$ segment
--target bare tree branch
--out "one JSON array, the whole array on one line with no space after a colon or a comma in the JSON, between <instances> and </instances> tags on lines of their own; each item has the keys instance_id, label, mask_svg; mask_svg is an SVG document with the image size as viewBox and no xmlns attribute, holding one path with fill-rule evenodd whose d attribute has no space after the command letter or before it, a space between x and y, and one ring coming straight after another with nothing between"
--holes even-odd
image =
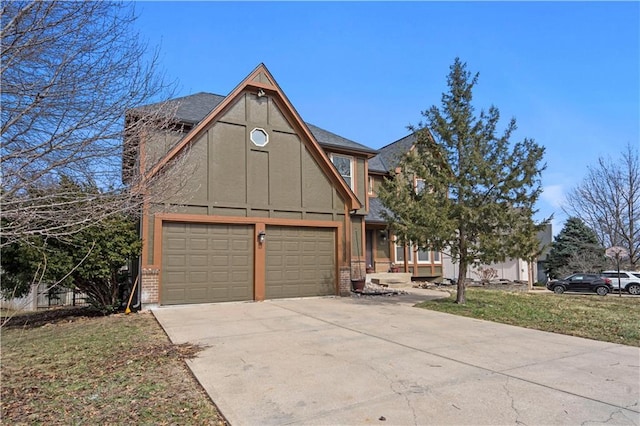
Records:
<instances>
[{"instance_id":1,"label":"bare tree branch","mask_svg":"<svg viewBox=\"0 0 640 426\"><path fill-rule=\"evenodd\" d=\"M621 246L629 251L631 268L637 267L640 256L640 160L638 149L628 145L626 149L617 160L599 158L596 166L590 166L586 176L580 184L568 193L566 205L564 209L568 215L579 217L597 234L601 244L605 247L616 246Z\"/></svg>"},{"instance_id":2,"label":"bare tree branch","mask_svg":"<svg viewBox=\"0 0 640 426\"><path fill-rule=\"evenodd\" d=\"M1 58L0 62L2 94L0 165L2 169L1 201L2 209L2 246L36 235L51 237L69 235L119 212L138 212L150 181L136 165L128 170L127 185L122 182L123 167L122 158L136 158L138 143L123 145L124 137L137 142L152 130L172 129L176 106L161 102L171 89L159 73L157 52L150 52L132 28L136 18L132 5L115 2L77 1L2 1ZM96 193L73 191L63 194L48 189L58 186L62 177L94 184L101 190ZM137 108L155 101L153 109ZM125 120L131 110L136 113Z\"/></svg>"}]
</instances>

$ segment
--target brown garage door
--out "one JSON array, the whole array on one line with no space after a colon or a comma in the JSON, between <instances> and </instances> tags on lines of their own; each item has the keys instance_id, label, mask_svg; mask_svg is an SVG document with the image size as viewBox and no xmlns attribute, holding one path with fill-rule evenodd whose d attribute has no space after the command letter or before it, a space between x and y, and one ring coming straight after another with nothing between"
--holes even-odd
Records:
<instances>
[{"instance_id":1,"label":"brown garage door","mask_svg":"<svg viewBox=\"0 0 640 426\"><path fill-rule=\"evenodd\" d=\"M161 295L161 304L179 304L253 300L253 227L244 225L177 223L163 223L163 247Z\"/></svg>"},{"instance_id":2,"label":"brown garage door","mask_svg":"<svg viewBox=\"0 0 640 426\"><path fill-rule=\"evenodd\" d=\"M265 295L267 299L329 295L336 294L336 282L335 271L336 267L335 238L335 230L330 228L283 227L277 226L266 226L266 272Z\"/></svg>"}]
</instances>

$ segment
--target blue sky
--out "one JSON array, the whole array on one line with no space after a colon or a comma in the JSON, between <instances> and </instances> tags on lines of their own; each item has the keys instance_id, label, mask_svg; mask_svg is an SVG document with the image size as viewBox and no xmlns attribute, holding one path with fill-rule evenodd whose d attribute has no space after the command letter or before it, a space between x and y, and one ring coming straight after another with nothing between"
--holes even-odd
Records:
<instances>
[{"instance_id":1,"label":"blue sky","mask_svg":"<svg viewBox=\"0 0 640 426\"><path fill-rule=\"evenodd\" d=\"M555 214L554 234L558 233L565 218L560 207L564 193L582 180L588 167L600 156L617 157L627 144L640 145L640 2L205 2L141 2L136 5L140 35L152 46L159 45L161 64L168 78L177 81L177 96L203 91L226 95L261 62L265 64L305 121L376 149L407 135L407 125L420 122L420 112L440 103L441 93L447 90L445 78L456 55L461 58L471 71L481 73L473 98L477 111L495 105L500 109L503 125L513 116L519 123L512 142L528 137L545 146L547 168L542 177L544 192L538 204L540 218Z\"/></svg>"}]
</instances>

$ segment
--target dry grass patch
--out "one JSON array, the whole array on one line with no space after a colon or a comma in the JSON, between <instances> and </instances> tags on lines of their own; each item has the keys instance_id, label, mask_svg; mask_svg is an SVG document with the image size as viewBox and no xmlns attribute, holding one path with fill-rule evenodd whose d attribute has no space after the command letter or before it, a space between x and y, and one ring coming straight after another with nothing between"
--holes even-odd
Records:
<instances>
[{"instance_id":1,"label":"dry grass patch","mask_svg":"<svg viewBox=\"0 0 640 426\"><path fill-rule=\"evenodd\" d=\"M510 292L467 288L467 303L463 305L455 304L455 293L448 298L423 302L417 307L443 312L545 331L640 347L640 297L619 297L615 295L606 296L570 294L557 295L546 292L541 294Z\"/></svg>"},{"instance_id":2,"label":"dry grass patch","mask_svg":"<svg viewBox=\"0 0 640 426\"><path fill-rule=\"evenodd\" d=\"M202 348L191 345L172 345L151 313L138 313L129 315L119 314L106 317L80 317L60 318L36 327L29 326L38 322L33 315L27 325L21 325L18 316L11 327L3 326L1 340L2 369L1 410L3 423L12 424L142 424L225 425L224 420L184 363L184 359L195 356Z\"/></svg>"}]
</instances>

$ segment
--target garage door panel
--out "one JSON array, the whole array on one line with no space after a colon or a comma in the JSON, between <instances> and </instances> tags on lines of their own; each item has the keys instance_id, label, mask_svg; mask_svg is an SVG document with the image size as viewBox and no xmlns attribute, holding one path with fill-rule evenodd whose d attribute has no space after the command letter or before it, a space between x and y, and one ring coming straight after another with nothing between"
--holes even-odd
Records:
<instances>
[{"instance_id":1,"label":"garage door panel","mask_svg":"<svg viewBox=\"0 0 640 426\"><path fill-rule=\"evenodd\" d=\"M161 291L161 304L202 303L247 300L253 300L253 226L244 225L179 223L168 222L163 225L163 265Z\"/></svg>"},{"instance_id":2,"label":"garage door panel","mask_svg":"<svg viewBox=\"0 0 640 426\"><path fill-rule=\"evenodd\" d=\"M201 251L206 252L208 249L208 241L207 239L197 238L198 239L194 238L189 241L189 250L192 251Z\"/></svg>"},{"instance_id":3,"label":"garage door panel","mask_svg":"<svg viewBox=\"0 0 640 426\"><path fill-rule=\"evenodd\" d=\"M280 280L282 280L282 272L280 271L267 271L266 276L266 282L276 282Z\"/></svg>"},{"instance_id":4,"label":"garage door panel","mask_svg":"<svg viewBox=\"0 0 640 426\"><path fill-rule=\"evenodd\" d=\"M267 226L266 259L266 274L265 295L267 299L329 295L336 294L335 284L336 280L335 273L336 264L335 247L335 229L328 228L289 227Z\"/></svg>"},{"instance_id":5,"label":"garage door panel","mask_svg":"<svg viewBox=\"0 0 640 426\"><path fill-rule=\"evenodd\" d=\"M215 266L227 266L229 263L228 256L218 255L220 256L212 256L211 258L210 265Z\"/></svg>"},{"instance_id":6,"label":"garage door panel","mask_svg":"<svg viewBox=\"0 0 640 426\"><path fill-rule=\"evenodd\" d=\"M207 267L208 263L208 257L205 253L204 255L191 255L189 259L189 265L192 267Z\"/></svg>"},{"instance_id":7,"label":"garage door panel","mask_svg":"<svg viewBox=\"0 0 640 426\"><path fill-rule=\"evenodd\" d=\"M166 261L168 265L175 267L185 267L186 265L186 257L182 255L172 255L167 257Z\"/></svg>"},{"instance_id":8,"label":"garage door panel","mask_svg":"<svg viewBox=\"0 0 640 426\"><path fill-rule=\"evenodd\" d=\"M211 271L210 276L212 283L212 287L215 287L218 283L222 284L227 283L231 280L229 280L229 275L228 271L220 271L216 272L212 272Z\"/></svg>"},{"instance_id":9,"label":"garage door panel","mask_svg":"<svg viewBox=\"0 0 640 426\"><path fill-rule=\"evenodd\" d=\"M228 250L229 248L229 241L227 240L217 239L213 241L212 241L211 245L213 250Z\"/></svg>"},{"instance_id":10,"label":"garage door panel","mask_svg":"<svg viewBox=\"0 0 640 426\"><path fill-rule=\"evenodd\" d=\"M296 252L300 250L300 243L296 241L287 241L289 242L285 242L285 247L284 249L290 252Z\"/></svg>"},{"instance_id":11,"label":"garage door panel","mask_svg":"<svg viewBox=\"0 0 640 426\"><path fill-rule=\"evenodd\" d=\"M193 271L188 274L189 278L188 284L189 282L192 286L198 284L204 284L208 283L208 275L206 271Z\"/></svg>"},{"instance_id":12,"label":"garage door panel","mask_svg":"<svg viewBox=\"0 0 640 426\"><path fill-rule=\"evenodd\" d=\"M315 266L317 261L320 260L315 256L310 255L306 255L302 257L302 262L304 266Z\"/></svg>"},{"instance_id":13,"label":"garage door panel","mask_svg":"<svg viewBox=\"0 0 640 426\"><path fill-rule=\"evenodd\" d=\"M166 291L167 297L172 299L174 300L178 300L185 299L185 292L184 288L180 288L182 289L169 289Z\"/></svg>"},{"instance_id":14,"label":"garage door panel","mask_svg":"<svg viewBox=\"0 0 640 426\"><path fill-rule=\"evenodd\" d=\"M247 266L250 261L249 256L244 255L242 256L233 256L232 259L232 266Z\"/></svg>"},{"instance_id":15,"label":"garage door panel","mask_svg":"<svg viewBox=\"0 0 640 426\"><path fill-rule=\"evenodd\" d=\"M167 239L166 247L173 250L180 249L185 249L186 247L186 241L184 237L175 237L171 238Z\"/></svg>"}]
</instances>

